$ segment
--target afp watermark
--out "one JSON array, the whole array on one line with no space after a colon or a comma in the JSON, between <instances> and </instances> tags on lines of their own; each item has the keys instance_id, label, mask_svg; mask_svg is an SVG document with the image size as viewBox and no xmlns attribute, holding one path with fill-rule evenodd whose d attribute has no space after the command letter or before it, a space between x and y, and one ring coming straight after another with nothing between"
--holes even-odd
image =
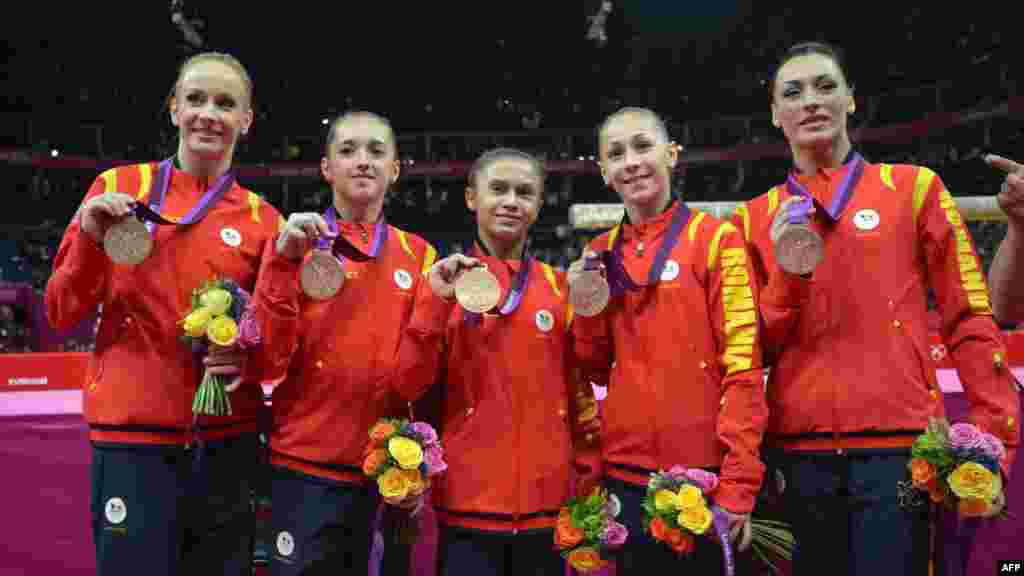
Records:
<instances>
[{"instance_id":1,"label":"afp watermark","mask_svg":"<svg viewBox=\"0 0 1024 576\"><path fill-rule=\"evenodd\" d=\"M1017 560L1007 561L999 561L997 565L997 575L1024 575L1024 560Z\"/></svg>"}]
</instances>

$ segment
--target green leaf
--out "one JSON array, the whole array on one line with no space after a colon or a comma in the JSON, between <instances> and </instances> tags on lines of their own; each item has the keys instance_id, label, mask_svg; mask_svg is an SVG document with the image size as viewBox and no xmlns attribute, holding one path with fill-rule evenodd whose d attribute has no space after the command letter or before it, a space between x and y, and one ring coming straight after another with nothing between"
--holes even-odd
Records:
<instances>
[{"instance_id":1,"label":"green leaf","mask_svg":"<svg viewBox=\"0 0 1024 576\"><path fill-rule=\"evenodd\" d=\"M776 564L769 560L765 553L757 546L753 544L752 549L753 551L764 564L769 567L774 574L779 574L779 570Z\"/></svg>"}]
</instances>

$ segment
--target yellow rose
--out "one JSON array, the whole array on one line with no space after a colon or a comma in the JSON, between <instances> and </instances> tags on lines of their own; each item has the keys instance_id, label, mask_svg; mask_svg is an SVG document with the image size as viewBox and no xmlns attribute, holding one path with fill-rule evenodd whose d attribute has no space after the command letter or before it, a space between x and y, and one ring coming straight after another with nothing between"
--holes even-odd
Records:
<instances>
[{"instance_id":1,"label":"yellow rose","mask_svg":"<svg viewBox=\"0 0 1024 576\"><path fill-rule=\"evenodd\" d=\"M684 528L696 534L704 534L712 522L712 512L706 507L702 506L682 510L677 518L678 524Z\"/></svg>"},{"instance_id":2,"label":"yellow rose","mask_svg":"<svg viewBox=\"0 0 1024 576\"><path fill-rule=\"evenodd\" d=\"M217 345L227 347L233 345L237 339L239 333L239 329L235 321L227 316L217 316L208 323L206 329L206 335L211 342Z\"/></svg>"},{"instance_id":3,"label":"yellow rose","mask_svg":"<svg viewBox=\"0 0 1024 576\"><path fill-rule=\"evenodd\" d=\"M411 470L417 468L423 461L423 453L421 448L417 442L408 438L400 436L395 436L388 441L388 450L391 455L398 463L400 467L407 470Z\"/></svg>"},{"instance_id":4,"label":"yellow rose","mask_svg":"<svg viewBox=\"0 0 1024 576\"><path fill-rule=\"evenodd\" d=\"M678 508L677 494L667 489L660 489L655 494L655 509L661 512L672 511Z\"/></svg>"},{"instance_id":5,"label":"yellow rose","mask_svg":"<svg viewBox=\"0 0 1024 576\"><path fill-rule=\"evenodd\" d=\"M380 493L383 498L395 500L401 500L407 497L409 490L407 478L399 469L392 467L383 474L377 477L377 482Z\"/></svg>"},{"instance_id":6,"label":"yellow rose","mask_svg":"<svg viewBox=\"0 0 1024 576\"><path fill-rule=\"evenodd\" d=\"M427 486L423 479L419 469L412 469L410 470L399 470L405 476L408 487L408 495L417 496L425 492Z\"/></svg>"},{"instance_id":7,"label":"yellow rose","mask_svg":"<svg viewBox=\"0 0 1024 576\"><path fill-rule=\"evenodd\" d=\"M1001 479L982 465L972 462L967 462L958 467L948 478L948 483L953 493L960 499L974 499L992 502L1001 490Z\"/></svg>"},{"instance_id":8,"label":"yellow rose","mask_svg":"<svg viewBox=\"0 0 1024 576\"><path fill-rule=\"evenodd\" d=\"M231 306L232 302L232 297L230 293L223 289L217 288L205 292L200 295L199 300L201 306L209 309L214 316L218 316L227 313Z\"/></svg>"},{"instance_id":9,"label":"yellow rose","mask_svg":"<svg viewBox=\"0 0 1024 576\"><path fill-rule=\"evenodd\" d=\"M200 308L191 312L183 319L182 324L184 330L187 335L196 338L201 337L206 331L207 323L211 320L212 316L211 312L205 308Z\"/></svg>"},{"instance_id":10,"label":"yellow rose","mask_svg":"<svg viewBox=\"0 0 1024 576\"><path fill-rule=\"evenodd\" d=\"M681 510L705 506L705 501L700 489L692 485L685 485L680 488L677 498L678 505Z\"/></svg>"}]
</instances>

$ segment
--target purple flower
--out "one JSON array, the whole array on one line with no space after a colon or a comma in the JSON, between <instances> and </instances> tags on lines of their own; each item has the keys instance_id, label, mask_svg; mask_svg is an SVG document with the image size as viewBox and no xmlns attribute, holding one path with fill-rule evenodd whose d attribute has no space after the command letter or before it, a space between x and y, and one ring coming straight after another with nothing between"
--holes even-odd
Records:
<instances>
[{"instance_id":1,"label":"purple flower","mask_svg":"<svg viewBox=\"0 0 1024 576\"><path fill-rule=\"evenodd\" d=\"M437 442L437 436L436 432L431 425L425 422L415 422L410 425L411 432L419 437L425 446L433 444Z\"/></svg>"},{"instance_id":2,"label":"purple flower","mask_svg":"<svg viewBox=\"0 0 1024 576\"><path fill-rule=\"evenodd\" d=\"M617 496L609 493L608 498L605 505L605 511L609 516L613 518L618 516L621 512L621 503Z\"/></svg>"},{"instance_id":3,"label":"purple flower","mask_svg":"<svg viewBox=\"0 0 1024 576\"><path fill-rule=\"evenodd\" d=\"M718 476L715 474L699 468L695 468L687 470L687 477L695 484L706 494L714 490L718 484Z\"/></svg>"},{"instance_id":4,"label":"purple flower","mask_svg":"<svg viewBox=\"0 0 1024 576\"><path fill-rule=\"evenodd\" d=\"M250 348L260 344L261 338L259 325L254 312L251 308L247 308L243 314L239 326L239 337L238 342L240 347L245 348Z\"/></svg>"},{"instance_id":5,"label":"purple flower","mask_svg":"<svg viewBox=\"0 0 1024 576\"><path fill-rule=\"evenodd\" d=\"M1002 460L1006 455L1006 450L1001 440L992 434L986 433L982 433L983 448L984 452L993 458L998 461Z\"/></svg>"},{"instance_id":6,"label":"purple flower","mask_svg":"<svg viewBox=\"0 0 1024 576\"><path fill-rule=\"evenodd\" d=\"M439 445L434 444L427 448L424 454L424 459L428 468L428 476L432 476L441 473L447 469L447 465L443 459L443 452Z\"/></svg>"},{"instance_id":7,"label":"purple flower","mask_svg":"<svg viewBox=\"0 0 1024 576\"><path fill-rule=\"evenodd\" d=\"M628 531L625 526L610 519L600 537L601 541L608 547L618 547L624 544L628 536Z\"/></svg>"},{"instance_id":8,"label":"purple flower","mask_svg":"<svg viewBox=\"0 0 1024 576\"><path fill-rule=\"evenodd\" d=\"M950 446L954 452L962 453L971 450L980 450L984 448L985 444L982 434L977 427L972 424L966 423L957 423L950 426L949 435Z\"/></svg>"},{"instance_id":9,"label":"purple flower","mask_svg":"<svg viewBox=\"0 0 1024 576\"><path fill-rule=\"evenodd\" d=\"M251 300L251 296L249 292L239 286L236 285L236 291L237 289L236 297L241 301L242 305L248 307Z\"/></svg>"}]
</instances>

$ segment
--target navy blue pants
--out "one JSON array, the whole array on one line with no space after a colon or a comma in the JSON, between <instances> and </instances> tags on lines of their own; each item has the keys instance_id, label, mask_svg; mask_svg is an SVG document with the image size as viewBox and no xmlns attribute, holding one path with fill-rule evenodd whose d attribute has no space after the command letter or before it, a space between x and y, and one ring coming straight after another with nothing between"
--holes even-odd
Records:
<instances>
[{"instance_id":1,"label":"navy blue pants","mask_svg":"<svg viewBox=\"0 0 1024 576\"><path fill-rule=\"evenodd\" d=\"M695 538L695 550L689 554L681 556L664 543L655 540L643 530L641 505L646 492L646 487L637 486L611 478L605 478L604 485L608 490L619 497L623 508L618 520L628 528L629 535L625 544L616 554L617 574L697 574L718 575L723 574L723 553L720 545L708 537Z\"/></svg>"},{"instance_id":2,"label":"navy blue pants","mask_svg":"<svg viewBox=\"0 0 1024 576\"><path fill-rule=\"evenodd\" d=\"M187 451L181 446L94 444L92 448L91 477L91 502L93 535L97 556L97 575L102 576L177 576L181 574L202 574L247 575L251 572L254 523L250 494L250 486L258 454L256 436L252 435L223 441L207 442L200 462L195 460L195 450Z\"/></svg>"},{"instance_id":3,"label":"navy blue pants","mask_svg":"<svg viewBox=\"0 0 1024 576\"><path fill-rule=\"evenodd\" d=\"M380 499L375 490L302 474L276 466L272 471L271 500L272 514L270 542L271 554L271 573L275 576L303 576L351 574L367 574L369 566L373 524ZM408 576L411 550L410 546L400 544L385 535L385 549L379 575L384 576Z\"/></svg>"},{"instance_id":4,"label":"navy blue pants","mask_svg":"<svg viewBox=\"0 0 1024 576\"><path fill-rule=\"evenodd\" d=\"M565 563L558 551L554 548L554 530L540 530L517 533L488 533L439 525L439 571L440 576L565 576Z\"/></svg>"},{"instance_id":5,"label":"navy blue pants","mask_svg":"<svg viewBox=\"0 0 1024 576\"><path fill-rule=\"evenodd\" d=\"M786 482L783 497L787 518L792 524L797 543L793 567L793 576L816 576L822 574L842 576L879 576L883 575L920 576L928 574L930 547L928 508L909 510L900 508L897 497L897 483L908 479L909 450L861 450L839 455L832 453L787 453L778 460Z\"/></svg>"}]
</instances>

